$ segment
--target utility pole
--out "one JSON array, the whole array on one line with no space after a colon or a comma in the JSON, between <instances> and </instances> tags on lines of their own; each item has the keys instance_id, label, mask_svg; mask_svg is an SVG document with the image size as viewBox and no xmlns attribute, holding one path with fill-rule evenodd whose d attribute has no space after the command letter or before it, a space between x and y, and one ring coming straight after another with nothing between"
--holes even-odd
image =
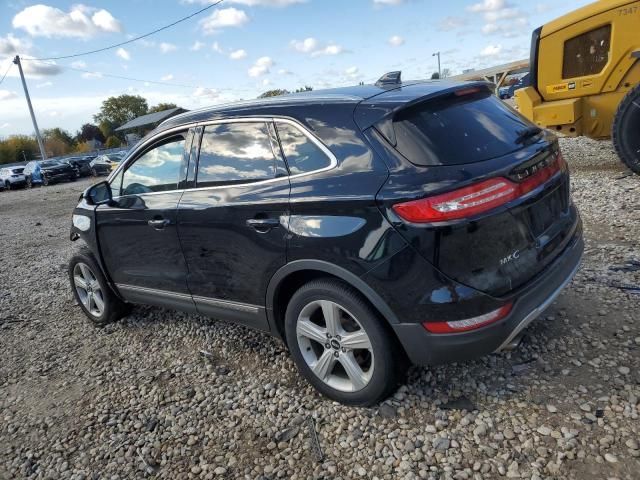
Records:
<instances>
[{"instance_id":1,"label":"utility pole","mask_svg":"<svg viewBox=\"0 0 640 480\"><path fill-rule=\"evenodd\" d=\"M432 54L432 56L437 56L438 58L438 76L440 80L441 78L441 66L440 53L439 51L437 52Z\"/></svg>"},{"instance_id":2,"label":"utility pole","mask_svg":"<svg viewBox=\"0 0 640 480\"><path fill-rule=\"evenodd\" d=\"M17 55L12 62L18 66L23 86L31 117L39 147L42 159L44 160L47 158L45 150L43 141L39 130L34 112L28 91L26 82L21 64L19 55Z\"/></svg>"}]
</instances>

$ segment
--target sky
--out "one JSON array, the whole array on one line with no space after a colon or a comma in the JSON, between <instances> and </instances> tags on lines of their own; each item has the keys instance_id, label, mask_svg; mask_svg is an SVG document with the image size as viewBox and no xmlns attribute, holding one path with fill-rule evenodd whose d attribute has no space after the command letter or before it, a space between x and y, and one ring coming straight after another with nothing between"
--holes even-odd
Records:
<instances>
[{"instance_id":1,"label":"sky","mask_svg":"<svg viewBox=\"0 0 640 480\"><path fill-rule=\"evenodd\" d=\"M45 62L28 59L72 55L123 42L173 22L211 4L214 0L137 0L117 1L99 0L82 3L64 0L42 3L20 0L2 0L0 6L0 79L17 53L21 56L29 90L40 129L61 127L74 133L97 113L103 100L112 95L133 94L144 96L151 105L167 101L188 109L252 98L273 87L291 90L308 85L317 89L373 82L387 71L402 70L403 79L429 78L438 67L433 52L441 52L441 65L455 74L469 68L479 69L528 57L532 29L591 1L587 0L447 0L227 0L182 23L140 41L96 54ZM0 87L0 136L34 133L17 68L14 64ZM106 77L111 74L129 79Z\"/></svg>"}]
</instances>

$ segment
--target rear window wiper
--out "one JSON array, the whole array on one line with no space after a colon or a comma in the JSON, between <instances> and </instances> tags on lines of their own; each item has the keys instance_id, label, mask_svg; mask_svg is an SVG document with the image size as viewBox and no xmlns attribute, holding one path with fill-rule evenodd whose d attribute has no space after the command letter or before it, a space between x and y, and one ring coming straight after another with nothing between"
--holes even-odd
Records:
<instances>
[{"instance_id":1,"label":"rear window wiper","mask_svg":"<svg viewBox=\"0 0 640 480\"><path fill-rule=\"evenodd\" d=\"M515 141L515 143L522 143L526 140L536 136L542 132L542 128L535 126L531 126L517 132L518 136Z\"/></svg>"}]
</instances>

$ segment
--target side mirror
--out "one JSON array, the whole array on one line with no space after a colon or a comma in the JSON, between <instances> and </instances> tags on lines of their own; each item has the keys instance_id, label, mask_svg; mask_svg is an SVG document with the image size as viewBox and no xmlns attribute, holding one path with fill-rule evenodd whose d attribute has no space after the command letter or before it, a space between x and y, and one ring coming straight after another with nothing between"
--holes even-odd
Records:
<instances>
[{"instance_id":1,"label":"side mirror","mask_svg":"<svg viewBox=\"0 0 640 480\"><path fill-rule=\"evenodd\" d=\"M108 204L112 202L112 191L110 185L107 181L103 181L96 184L87 189L84 196L88 203L92 205L97 205Z\"/></svg>"}]
</instances>

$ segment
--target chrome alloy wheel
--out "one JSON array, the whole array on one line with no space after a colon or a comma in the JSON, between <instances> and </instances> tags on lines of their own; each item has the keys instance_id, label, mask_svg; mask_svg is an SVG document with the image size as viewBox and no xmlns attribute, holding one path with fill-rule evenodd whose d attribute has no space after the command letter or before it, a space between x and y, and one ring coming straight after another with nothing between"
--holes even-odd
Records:
<instances>
[{"instance_id":1,"label":"chrome alloy wheel","mask_svg":"<svg viewBox=\"0 0 640 480\"><path fill-rule=\"evenodd\" d=\"M73 279L77 294L81 302L87 311L93 316L97 318L102 316L105 307L104 300L104 296L99 283L95 275L92 271L89 266L84 263L77 263L74 268L73 273Z\"/></svg>"},{"instance_id":2,"label":"chrome alloy wheel","mask_svg":"<svg viewBox=\"0 0 640 480\"><path fill-rule=\"evenodd\" d=\"M296 329L298 345L305 361L314 374L330 387L343 392L355 392L365 388L371 379L374 369L374 358L371 342L366 332L354 316L338 304L328 300L316 300L306 305L299 314Z\"/></svg>"}]
</instances>

